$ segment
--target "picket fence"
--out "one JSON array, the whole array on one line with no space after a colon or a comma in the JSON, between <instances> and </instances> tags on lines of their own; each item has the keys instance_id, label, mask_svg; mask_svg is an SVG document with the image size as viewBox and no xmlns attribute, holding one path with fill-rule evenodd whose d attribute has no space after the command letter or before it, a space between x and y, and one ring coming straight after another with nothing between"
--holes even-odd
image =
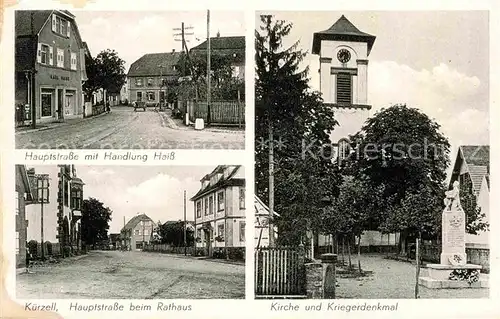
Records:
<instances>
[{"instance_id":1,"label":"picket fence","mask_svg":"<svg viewBox=\"0 0 500 319\"><path fill-rule=\"evenodd\" d=\"M213 125L226 125L242 127L245 125L245 104L238 101L212 101L210 104L210 123ZM192 111L190 111L190 117L192 121L198 118L204 119L206 123L208 119L208 110L206 102L194 102Z\"/></svg>"},{"instance_id":2,"label":"picket fence","mask_svg":"<svg viewBox=\"0 0 500 319\"><path fill-rule=\"evenodd\" d=\"M268 297L299 298L305 297L305 272L304 263L305 253L303 248L277 247L270 248L268 247L263 247L255 250L255 296L264 298Z\"/></svg>"}]
</instances>

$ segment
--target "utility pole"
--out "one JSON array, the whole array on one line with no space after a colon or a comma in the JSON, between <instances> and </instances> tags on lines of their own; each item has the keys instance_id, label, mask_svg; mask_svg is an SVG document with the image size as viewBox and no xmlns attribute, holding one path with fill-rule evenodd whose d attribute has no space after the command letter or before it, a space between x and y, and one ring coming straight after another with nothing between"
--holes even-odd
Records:
<instances>
[{"instance_id":1,"label":"utility pole","mask_svg":"<svg viewBox=\"0 0 500 319\"><path fill-rule=\"evenodd\" d=\"M36 127L36 106L35 108L36 102L36 95L35 80L37 57L38 52L37 51L38 47L37 38L35 34L34 27L34 12L32 11L30 15L31 31L32 50L33 56L32 54L32 59L31 82L32 80L31 87L31 100L30 104L31 110L32 128L35 129Z\"/></svg>"},{"instance_id":2,"label":"utility pole","mask_svg":"<svg viewBox=\"0 0 500 319\"><path fill-rule=\"evenodd\" d=\"M41 174L36 177L37 188L38 200L40 202L41 206L41 257L43 261L45 259L44 240L44 203L47 202L48 204L48 200L49 176L46 174Z\"/></svg>"},{"instance_id":3,"label":"utility pole","mask_svg":"<svg viewBox=\"0 0 500 319\"><path fill-rule=\"evenodd\" d=\"M143 241L142 242L143 250L144 252L145 246L145 223L143 219L142 224Z\"/></svg>"},{"instance_id":4,"label":"utility pole","mask_svg":"<svg viewBox=\"0 0 500 319\"><path fill-rule=\"evenodd\" d=\"M184 190L184 255L187 256L187 229L186 212L186 190Z\"/></svg>"},{"instance_id":5,"label":"utility pole","mask_svg":"<svg viewBox=\"0 0 500 319\"><path fill-rule=\"evenodd\" d=\"M210 105L211 101L211 55L210 34L210 10L207 10L207 125L210 125L211 119L211 109Z\"/></svg>"}]
</instances>

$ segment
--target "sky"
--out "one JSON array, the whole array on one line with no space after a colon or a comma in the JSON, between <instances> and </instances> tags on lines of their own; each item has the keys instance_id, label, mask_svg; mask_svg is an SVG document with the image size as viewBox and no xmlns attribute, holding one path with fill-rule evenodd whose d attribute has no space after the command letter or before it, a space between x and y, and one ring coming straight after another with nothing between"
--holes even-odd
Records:
<instances>
[{"instance_id":1,"label":"sky","mask_svg":"<svg viewBox=\"0 0 500 319\"><path fill-rule=\"evenodd\" d=\"M172 12L166 11L73 11L82 39L87 42L92 55L96 56L100 51L107 49L114 49L125 62L126 73L132 63L147 53L170 52L174 50L181 51L181 42L174 40L182 37L173 35L179 32L173 28L180 28L183 21L186 27L193 27L193 29L186 29L185 33L195 33L186 37L188 48L192 48L206 40L207 34L207 11ZM222 11L212 11L210 13L210 37L216 36L217 32L222 36L245 36L244 12Z\"/></svg>"},{"instance_id":2,"label":"sky","mask_svg":"<svg viewBox=\"0 0 500 319\"><path fill-rule=\"evenodd\" d=\"M276 17L293 23L292 31L284 42L284 46L288 46L299 40L299 48L310 53L312 49L313 33L328 29L344 14L359 30L377 36L369 57L368 74L368 104L372 105L371 115L382 108L397 103L405 103L409 106L418 108L441 125L441 130L448 138L452 145L451 158L453 163L459 145L470 144L489 144L489 17L487 11L459 11L407 12L387 11L383 12L357 11L345 12L265 12ZM310 67L310 86L319 91L319 55L308 54L302 65ZM256 28L261 24L257 15Z\"/></svg>"},{"instance_id":3,"label":"sky","mask_svg":"<svg viewBox=\"0 0 500 319\"><path fill-rule=\"evenodd\" d=\"M178 220L183 219L183 191L186 190L187 197L186 214L188 220L193 220L193 203L189 200L200 188L200 179L205 175L211 172L215 167L211 166L97 166L76 166L77 174L84 182L84 198L95 197L112 210L112 219L110 226L109 233L119 233L123 225L123 217L127 221L139 213L144 213L156 222L161 221L162 223L168 220Z\"/></svg>"}]
</instances>

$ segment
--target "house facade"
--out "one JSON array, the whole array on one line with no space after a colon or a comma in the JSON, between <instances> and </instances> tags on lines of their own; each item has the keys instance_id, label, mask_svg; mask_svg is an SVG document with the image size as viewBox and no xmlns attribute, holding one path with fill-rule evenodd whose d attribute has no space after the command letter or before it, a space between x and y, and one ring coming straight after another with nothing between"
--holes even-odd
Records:
<instances>
[{"instance_id":1,"label":"house facade","mask_svg":"<svg viewBox=\"0 0 500 319\"><path fill-rule=\"evenodd\" d=\"M206 175L200 180L201 186L199 190L191 199L194 203L194 221L196 243L196 247L204 252L207 256L213 256L214 251L224 251L228 254L235 249L245 249L245 177L243 167L238 165L219 165L210 173Z\"/></svg>"},{"instance_id":2,"label":"house facade","mask_svg":"<svg viewBox=\"0 0 500 319\"><path fill-rule=\"evenodd\" d=\"M79 33L74 15L67 11L49 10L19 11L15 12L15 98L16 106L24 111L19 114L18 123L22 120L25 124L31 121L31 105L34 104L36 111L36 122L49 122L82 117L84 116L84 98L82 90L82 84L87 78L85 67L85 47Z\"/></svg>"},{"instance_id":3,"label":"house facade","mask_svg":"<svg viewBox=\"0 0 500 319\"><path fill-rule=\"evenodd\" d=\"M485 215L484 222L490 222L489 196L490 196L490 153L488 145L464 145L459 147L455 160L449 186L451 190L454 181L459 181L460 189L460 195L462 207L478 207ZM479 246L489 247L489 231L480 231L477 235L466 233L466 244L470 246L476 245Z\"/></svg>"},{"instance_id":4,"label":"house facade","mask_svg":"<svg viewBox=\"0 0 500 319\"><path fill-rule=\"evenodd\" d=\"M216 37L210 37L210 50L212 55L230 56L231 65L233 72L233 77L237 78L244 81L245 77L245 36L233 36L223 37L218 33ZM202 55L206 55L208 45L207 40L189 50L192 55L198 54Z\"/></svg>"},{"instance_id":5,"label":"house facade","mask_svg":"<svg viewBox=\"0 0 500 319\"><path fill-rule=\"evenodd\" d=\"M167 101L168 94L172 91L172 87L176 85L179 77L177 66L181 53L173 51L169 53L156 53L146 54L132 64L127 75L128 93L129 102L134 102L138 101L145 102L149 104L164 103Z\"/></svg>"},{"instance_id":6,"label":"house facade","mask_svg":"<svg viewBox=\"0 0 500 319\"><path fill-rule=\"evenodd\" d=\"M254 195L254 204L255 222L254 226L255 232L254 241L254 245L256 248L265 247L269 247L269 209L267 205L263 203L263 202L258 196ZM276 240L278 236L278 228L274 225L274 239ZM277 213L273 211L273 216L277 217L281 216Z\"/></svg>"},{"instance_id":7,"label":"house facade","mask_svg":"<svg viewBox=\"0 0 500 319\"><path fill-rule=\"evenodd\" d=\"M40 166L36 168L31 168L27 170L28 179L32 185L36 185L37 176L42 174L47 175L49 180L48 187L48 202L43 202L43 222L44 242L57 243L61 250L66 249L73 252L78 252L82 250L81 231L82 206L83 198L83 182L77 175L75 165L59 165L57 166ZM41 203L36 202L26 209L26 215L28 221L27 236L27 241L34 240L41 243L41 214L42 210Z\"/></svg>"},{"instance_id":8,"label":"house facade","mask_svg":"<svg viewBox=\"0 0 500 319\"><path fill-rule=\"evenodd\" d=\"M31 186L28 177L25 165L15 165L16 172L15 181L15 215L16 219L15 232L15 244L16 264L16 268L21 268L26 267L26 255L27 233L28 221L26 218L26 206L32 203L33 199Z\"/></svg>"},{"instance_id":9,"label":"house facade","mask_svg":"<svg viewBox=\"0 0 500 319\"><path fill-rule=\"evenodd\" d=\"M122 247L126 247L127 250L141 250L146 245L150 244L154 238L154 234L157 228L156 223L149 217L145 214L138 214L129 220L126 224L121 230L121 243Z\"/></svg>"}]
</instances>

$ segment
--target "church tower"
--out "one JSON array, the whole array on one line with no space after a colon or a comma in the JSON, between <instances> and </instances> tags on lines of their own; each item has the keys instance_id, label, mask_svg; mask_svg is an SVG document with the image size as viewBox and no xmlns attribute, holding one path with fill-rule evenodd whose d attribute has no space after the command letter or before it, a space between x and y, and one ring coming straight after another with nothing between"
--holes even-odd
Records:
<instances>
[{"instance_id":1,"label":"church tower","mask_svg":"<svg viewBox=\"0 0 500 319\"><path fill-rule=\"evenodd\" d=\"M367 100L367 80L368 58L376 37L358 30L343 14L329 29L314 33L312 53L319 55L320 63L320 90L325 104L333 108L338 125L331 134L332 143L339 143L339 157L344 157L342 143L347 143L342 140L359 131L367 118L371 107Z\"/></svg>"}]
</instances>

